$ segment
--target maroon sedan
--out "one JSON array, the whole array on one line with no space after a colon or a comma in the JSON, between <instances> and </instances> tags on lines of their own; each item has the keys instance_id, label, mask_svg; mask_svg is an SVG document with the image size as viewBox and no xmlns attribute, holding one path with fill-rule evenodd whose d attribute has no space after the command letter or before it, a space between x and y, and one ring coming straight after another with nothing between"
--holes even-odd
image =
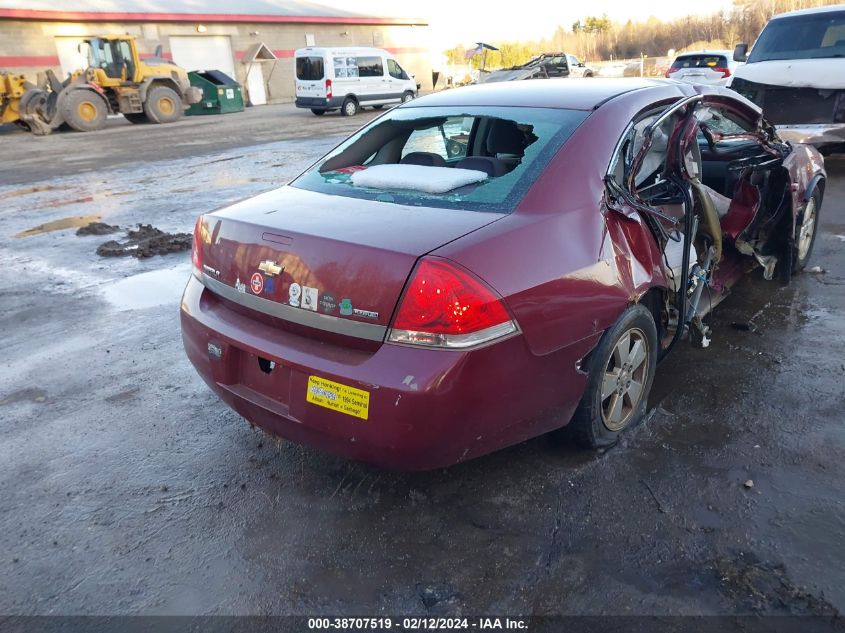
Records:
<instances>
[{"instance_id":1,"label":"maroon sedan","mask_svg":"<svg viewBox=\"0 0 845 633\"><path fill-rule=\"evenodd\" d=\"M705 315L746 271L759 266L765 279L786 283L810 258L825 184L822 158L812 147L783 143L754 104L729 90L668 81L592 79L510 83L464 88L424 97L389 111L360 130L287 186L198 218L191 275L181 305L183 339L190 361L217 395L247 420L273 434L349 458L398 469L425 469L458 463L567 425L573 437L589 447L606 446L642 417L658 363L681 338L705 347L711 338Z\"/></svg>"}]
</instances>

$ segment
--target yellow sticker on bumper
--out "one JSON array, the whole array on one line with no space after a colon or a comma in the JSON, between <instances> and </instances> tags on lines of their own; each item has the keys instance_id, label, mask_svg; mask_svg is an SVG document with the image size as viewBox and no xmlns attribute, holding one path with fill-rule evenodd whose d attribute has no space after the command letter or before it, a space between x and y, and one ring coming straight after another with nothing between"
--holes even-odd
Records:
<instances>
[{"instance_id":1,"label":"yellow sticker on bumper","mask_svg":"<svg viewBox=\"0 0 845 633\"><path fill-rule=\"evenodd\" d=\"M344 385L316 376L309 376L306 401L313 404L366 420L368 419L369 398L370 394L362 390Z\"/></svg>"}]
</instances>

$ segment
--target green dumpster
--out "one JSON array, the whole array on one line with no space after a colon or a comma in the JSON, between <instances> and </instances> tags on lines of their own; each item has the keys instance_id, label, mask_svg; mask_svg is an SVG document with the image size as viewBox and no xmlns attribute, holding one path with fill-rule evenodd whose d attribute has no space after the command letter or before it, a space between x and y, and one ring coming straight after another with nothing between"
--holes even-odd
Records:
<instances>
[{"instance_id":1,"label":"green dumpster","mask_svg":"<svg viewBox=\"0 0 845 633\"><path fill-rule=\"evenodd\" d=\"M192 71L187 74L191 85L200 88L203 92L203 97L201 101L190 106L186 111L187 115L221 114L244 111L244 103L241 86L233 79L219 70L210 70L206 71Z\"/></svg>"}]
</instances>

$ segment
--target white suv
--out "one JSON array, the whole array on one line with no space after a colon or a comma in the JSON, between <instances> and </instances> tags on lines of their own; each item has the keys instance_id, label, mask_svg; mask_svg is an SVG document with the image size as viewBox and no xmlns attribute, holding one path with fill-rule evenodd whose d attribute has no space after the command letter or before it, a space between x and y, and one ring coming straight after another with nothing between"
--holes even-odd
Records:
<instances>
[{"instance_id":1,"label":"white suv","mask_svg":"<svg viewBox=\"0 0 845 633\"><path fill-rule=\"evenodd\" d=\"M688 52L682 53L677 56L666 73L666 77L689 83L727 86L740 63L733 60L732 51L722 50L705 51Z\"/></svg>"}]
</instances>

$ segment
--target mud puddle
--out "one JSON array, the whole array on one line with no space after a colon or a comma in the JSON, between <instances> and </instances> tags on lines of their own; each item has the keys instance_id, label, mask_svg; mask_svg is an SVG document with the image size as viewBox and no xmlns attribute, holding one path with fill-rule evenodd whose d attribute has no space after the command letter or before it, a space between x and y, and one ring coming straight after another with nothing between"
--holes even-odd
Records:
<instances>
[{"instance_id":1,"label":"mud puddle","mask_svg":"<svg viewBox=\"0 0 845 633\"><path fill-rule=\"evenodd\" d=\"M191 272L189 263L168 269L152 271L128 277L103 288L103 296L113 307L120 311L144 309L167 304L178 306L183 289Z\"/></svg>"},{"instance_id":2,"label":"mud puddle","mask_svg":"<svg viewBox=\"0 0 845 633\"><path fill-rule=\"evenodd\" d=\"M93 222L81 227L76 232L76 236L99 236L114 233L119 231L120 227L116 225L111 225L101 222Z\"/></svg>"},{"instance_id":3,"label":"mud puddle","mask_svg":"<svg viewBox=\"0 0 845 633\"><path fill-rule=\"evenodd\" d=\"M71 228L81 227L89 225L100 220L101 216L97 214L92 215L78 216L63 218L42 224L27 230L17 233L14 238L20 238L29 237L55 231Z\"/></svg>"},{"instance_id":4,"label":"mud puddle","mask_svg":"<svg viewBox=\"0 0 845 633\"><path fill-rule=\"evenodd\" d=\"M111 240L100 245L95 252L104 257L119 257L130 256L138 258L145 258L183 251L191 249L192 237L191 233L167 233L150 225L139 224L137 229L127 231L127 237L124 241Z\"/></svg>"}]
</instances>

